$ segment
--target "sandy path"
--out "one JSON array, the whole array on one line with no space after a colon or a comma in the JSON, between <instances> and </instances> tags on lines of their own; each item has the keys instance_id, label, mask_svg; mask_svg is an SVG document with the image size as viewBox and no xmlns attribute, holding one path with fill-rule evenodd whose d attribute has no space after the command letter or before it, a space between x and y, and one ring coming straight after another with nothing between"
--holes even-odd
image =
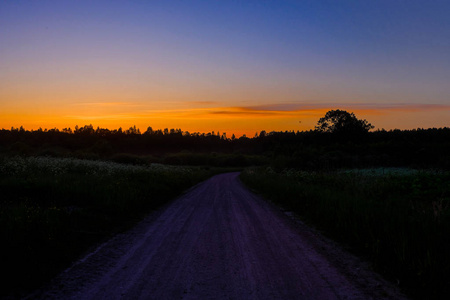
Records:
<instances>
[{"instance_id":1,"label":"sandy path","mask_svg":"<svg viewBox=\"0 0 450 300\"><path fill-rule=\"evenodd\" d=\"M402 298L399 294L376 275L371 273L363 264L299 222L295 222L279 210L246 189L238 179L238 173L229 173L216 176L195 187L161 211L145 220L130 232L117 236L77 263L61 275L48 290L35 294L32 298L79 299L373 299Z\"/></svg>"}]
</instances>

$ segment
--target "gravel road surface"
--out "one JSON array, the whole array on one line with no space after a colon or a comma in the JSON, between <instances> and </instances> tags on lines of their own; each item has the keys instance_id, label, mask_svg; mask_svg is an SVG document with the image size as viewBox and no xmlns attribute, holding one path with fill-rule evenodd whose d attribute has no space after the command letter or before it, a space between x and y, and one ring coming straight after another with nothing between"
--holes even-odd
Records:
<instances>
[{"instance_id":1,"label":"gravel road surface","mask_svg":"<svg viewBox=\"0 0 450 300\"><path fill-rule=\"evenodd\" d=\"M130 231L119 235L106 242L64 272L47 288L33 294L29 298L54 299L405 299L397 290L371 271L366 264L291 216L249 191L239 180L238 173L228 173L215 176L193 188L161 210L151 215Z\"/></svg>"}]
</instances>

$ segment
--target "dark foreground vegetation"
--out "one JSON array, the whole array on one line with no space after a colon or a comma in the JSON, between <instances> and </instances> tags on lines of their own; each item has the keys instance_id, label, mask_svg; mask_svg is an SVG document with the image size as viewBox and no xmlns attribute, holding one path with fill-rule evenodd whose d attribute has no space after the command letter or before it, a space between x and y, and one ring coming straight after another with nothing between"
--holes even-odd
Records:
<instances>
[{"instance_id":1,"label":"dark foreground vegetation","mask_svg":"<svg viewBox=\"0 0 450 300\"><path fill-rule=\"evenodd\" d=\"M441 168L450 169L450 128L409 130L405 131L395 130L388 131L380 130L372 132L322 132L317 130L292 132L261 132L253 137L227 138L225 134L213 133L202 134L184 132L178 129L154 130L150 128L142 134L135 127L125 131L96 128L90 125L73 130L68 129L61 131L55 129L47 130L27 131L23 129L0 130L0 153L8 155L70 157L138 164L161 163L176 165L245 166L271 164L278 169L289 168L310 169L308 170L347 168L376 167L380 166L387 167Z\"/></svg>"},{"instance_id":2,"label":"dark foreground vegetation","mask_svg":"<svg viewBox=\"0 0 450 300\"><path fill-rule=\"evenodd\" d=\"M450 238L450 128L379 131L369 132L374 127L365 120L358 120L353 114L338 110L328 112L319 122L315 130L300 132L260 132L251 138L228 136L224 133L190 133L175 129L154 130L150 127L142 133L134 127L127 130L111 130L86 126L60 130L56 129L31 131L20 128L0 131L0 237L5 246L1 248L3 284L2 292L23 291L38 286L53 276L89 247L110 234L125 227L173 197L222 168L255 166L242 174L242 179L246 184L305 219L371 261L374 268L401 286L411 296L418 299L450 297ZM408 168L398 174L361 171L369 168L373 170L391 170L395 168ZM170 167L166 165L191 167Z\"/></svg>"},{"instance_id":3,"label":"dark foreground vegetation","mask_svg":"<svg viewBox=\"0 0 450 300\"><path fill-rule=\"evenodd\" d=\"M417 299L450 299L450 172L434 171L419 171L411 169L379 169L318 172L287 170L276 172L271 168L250 168L241 174L241 179L250 187L286 209L295 212L305 221L315 226L329 236L341 242L354 252L363 256L372 263L373 268L401 287L411 297Z\"/></svg>"},{"instance_id":4,"label":"dark foreground vegetation","mask_svg":"<svg viewBox=\"0 0 450 300\"><path fill-rule=\"evenodd\" d=\"M0 157L0 237L2 244L0 251L2 278L1 282L0 297L7 295L19 297L25 292L38 287L66 268L89 248L116 232L126 229L141 219L152 210L159 207L191 186L211 176L214 170L199 168L170 167L161 165L145 166L137 166L98 161L41 157Z\"/></svg>"}]
</instances>

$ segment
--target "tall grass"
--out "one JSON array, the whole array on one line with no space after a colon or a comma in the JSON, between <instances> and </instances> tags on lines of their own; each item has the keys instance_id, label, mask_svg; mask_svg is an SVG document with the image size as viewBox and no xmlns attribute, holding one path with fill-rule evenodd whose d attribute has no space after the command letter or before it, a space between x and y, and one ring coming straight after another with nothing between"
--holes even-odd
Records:
<instances>
[{"instance_id":1,"label":"tall grass","mask_svg":"<svg viewBox=\"0 0 450 300\"><path fill-rule=\"evenodd\" d=\"M24 292L37 287L66 267L89 247L111 234L129 226L149 212L176 196L186 189L211 175L212 171L198 168L172 167L154 164L149 166L126 165L117 163L64 158L62 159L43 157L10 157L0 159L0 238L2 242L0 253L2 280L0 296L15 293L19 296Z\"/></svg>"},{"instance_id":2,"label":"tall grass","mask_svg":"<svg viewBox=\"0 0 450 300\"><path fill-rule=\"evenodd\" d=\"M418 299L440 299L445 295L449 300L450 292L450 173L400 169L356 170L329 172L307 172L291 170L277 173L270 168L247 169L240 177L249 186L285 208L296 212L306 221L313 224L327 235L347 245L355 252L366 257L377 271L398 284L412 297Z\"/></svg>"}]
</instances>

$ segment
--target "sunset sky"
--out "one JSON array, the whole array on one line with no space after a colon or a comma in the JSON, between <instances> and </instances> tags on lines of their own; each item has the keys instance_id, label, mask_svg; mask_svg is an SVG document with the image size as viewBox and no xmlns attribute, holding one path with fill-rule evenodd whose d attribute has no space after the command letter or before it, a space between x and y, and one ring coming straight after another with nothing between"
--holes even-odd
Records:
<instances>
[{"instance_id":1,"label":"sunset sky","mask_svg":"<svg viewBox=\"0 0 450 300\"><path fill-rule=\"evenodd\" d=\"M406 129L450 126L450 1L421 0L301 1L169 1L132 0L126 1L44 1L1 0L0 5L0 129L23 126L27 129L71 127L88 124L112 129L136 125L144 131L150 125L153 129L178 128L192 132L207 132L211 131L252 135L259 131L310 130L329 109L343 109L354 112L358 118L364 118L380 129Z\"/></svg>"}]
</instances>

